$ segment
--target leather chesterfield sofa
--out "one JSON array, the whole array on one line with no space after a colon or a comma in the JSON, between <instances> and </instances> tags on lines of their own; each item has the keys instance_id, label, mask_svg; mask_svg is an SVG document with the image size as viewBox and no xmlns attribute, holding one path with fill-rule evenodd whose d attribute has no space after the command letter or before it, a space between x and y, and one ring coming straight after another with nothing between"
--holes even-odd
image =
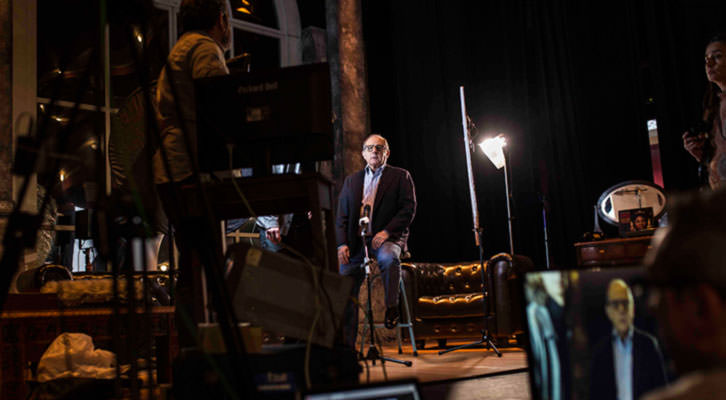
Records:
<instances>
[{"instance_id":1,"label":"leather chesterfield sofa","mask_svg":"<svg viewBox=\"0 0 726 400\"><path fill-rule=\"evenodd\" d=\"M476 261L457 263L419 263L411 262L402 264L402 272L414 326L414 333L418 346L422 348L426 340L437 339L440 347L446 346L446 339L465 338L480 338L484 323L484 314L480 263ZM507 346L510 339L520 336L524 328L521 305L523 301L521 282L522 274L534 268L530 259L519 255L511 256L505 253L499 253L485 262L485 273L494 284L488 292L490 303L489 333L497 340L499 346Z\"/></svg>"}]
</instances>

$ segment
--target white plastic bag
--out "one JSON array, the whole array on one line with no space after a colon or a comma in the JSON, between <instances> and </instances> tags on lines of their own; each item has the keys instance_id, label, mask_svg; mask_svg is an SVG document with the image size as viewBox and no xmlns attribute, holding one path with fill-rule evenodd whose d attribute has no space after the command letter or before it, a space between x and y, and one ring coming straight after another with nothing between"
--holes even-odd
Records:
<instances>
[{"instance_id":1,"label":"white plastic bag","mask_svg":"<svg viewBox=\"0 0 726 400\"><path fill-rule=\"evenodd\" d=\"M113 379L115 375L115 354L106 350L94 349L92 338L86 334L78 333L62 333L55 339L44 353L38 365L38 374L37 378L39 382L45 382L54 379L72 377L82 378Z\"/></svg>"}]
</instances>

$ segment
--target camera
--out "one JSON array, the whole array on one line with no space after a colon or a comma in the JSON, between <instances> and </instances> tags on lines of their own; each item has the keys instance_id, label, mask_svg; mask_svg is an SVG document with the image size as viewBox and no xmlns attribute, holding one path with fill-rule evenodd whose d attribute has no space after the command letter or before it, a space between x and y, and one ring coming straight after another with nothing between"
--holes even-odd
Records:
<instances>
[{"instance_id":1,"label":"camera","mask_svg":"<svg viewBox=\"0 0 726 400\"><path fill-rule=\"evenodd\" d=\"M705 139L710 139L710 132L711 128L707 122L703 121L700 121L690 126L687 130L688 134L685 136L690 139L691 137Z\"/></svg>"},{"instance_id":2,"label":"camera","mask_svg":"<svg viewBox=\"0 0 726 400\"><path fill-rule=\"evenodd\" d=\"M711 136L710 132L711 128L710 124L704 121L700 121L690 126L687 132L686 138L695 138L703 140L702 150L701 165L708 165L713 157L715 150L711 141ZM699 176L703 178L704 172L699 172Z\"/></svg>"}]
</instances>

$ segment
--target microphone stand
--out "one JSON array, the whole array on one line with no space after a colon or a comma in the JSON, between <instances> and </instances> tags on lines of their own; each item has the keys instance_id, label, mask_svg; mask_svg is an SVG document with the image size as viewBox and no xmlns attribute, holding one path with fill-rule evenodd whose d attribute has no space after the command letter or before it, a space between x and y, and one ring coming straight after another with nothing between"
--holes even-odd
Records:
<instances>
[{"instance_id":1,"label":"microphone stand","mask_svg":"<svg viewBox=\"0 0 726 400\"><path fill-rule=\"evenodd\" d=\"M489 319L493 317L489 314L488 289L491 280L491 271L484 266L483 231L479 224L478 203L477 201L471 159L471 148L470 121L466 112L466 108L464 96L464 87L460 85L460 97L462 120L465 143L468 178L473 221L475 237L475 242L479 249L479 257L482 286L483 328L481 331L481 338L479 341L457 346L437 352L440 355L457 350L485 344L486 348L490 348L496 353L498 357L502 357L501 353L495 345L489 331ZM510 246L512 245L511 238L511 228L510 229ZM509 217L510 226L511 227L511 216ZM509 215L509 205L508 207L508 217Z\"/></svg>"},{"instance_id":2,"label":"microphone stand","mask_svg":"<svg viewBox=\"0 0 726 400\"><path fill-rule=\"evenodd\" d=\"M362 241L364 252L364 260L362 266L365 272L367 287L367 297L366 312L370 337L369 349L364 358L362 352L362 346L359 355L363 359L372 361L372 365L375 366L376 360L380 360L382 365L387 361L402 364L409 367L412 366L412 362L386 357L379 351L375 345L375 330L373 317L372 302L371 298L372 292L371 288L372 280L370 269L371 262L366 237L370 229L370 220L367 214L370 212L370 206L366 205L364 211L364 216L359 220L360 232L360 236Z\"/></svg>"}]
</instances>

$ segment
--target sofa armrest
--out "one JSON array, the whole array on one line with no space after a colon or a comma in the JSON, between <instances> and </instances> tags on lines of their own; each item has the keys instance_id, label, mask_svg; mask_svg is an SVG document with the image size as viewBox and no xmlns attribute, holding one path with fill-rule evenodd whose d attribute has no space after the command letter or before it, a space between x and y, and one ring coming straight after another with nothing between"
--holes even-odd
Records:
<instances>
[{"instance_id":1,"label":"sofa armrest","mask_svg":"<svg viewBox=\"0 0 726 400\"><path fill-rule=\"evenodd\" d=\"M501 253L492 257L487 263L491 268L490 276L492 280L491 291L494 308L496 332L503 335L521 332L525 329L521 311L524 300L522 281L525 272L534 270L534 264L528 257L519 255L510 255L506 253Z\"/></svg>"}]
</instances>

